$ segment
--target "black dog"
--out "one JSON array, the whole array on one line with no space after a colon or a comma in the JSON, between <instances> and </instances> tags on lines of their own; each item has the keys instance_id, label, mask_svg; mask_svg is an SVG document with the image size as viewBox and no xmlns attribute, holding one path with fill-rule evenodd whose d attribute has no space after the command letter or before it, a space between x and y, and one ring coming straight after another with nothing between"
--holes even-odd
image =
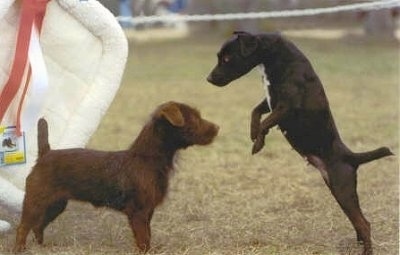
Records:
<instances>
[{"instance_id":1,"label":"black dog","mask_svg":"<svg viewBox=\"0 0 400 255\"><path fill-rule=\"evenodd\" d=\"M252 112L251 125L251 138L254 142L253 154L258 152L264 147L264 138L269 129L277 125L293 148L312 165L320 170L326 184L354 227L359 241L364 243L363 255L372 254L372 250L370 234L370 225L363 215L360 209L356 187L357 183L357 169L360 165L386 156L393 155L388 148L382 147L373 151L362 153L353 153L342 141L335 125L323 87L317 75L314 71L309 61L297 47L278 33L273 33L254 35L244 32L235 32L234 36L224 44L218 54L218 63L207 79L211 83L218 86L224 86L252 70L255 66L260 65L264 70L264 81L269 81L267 96ZM271 113L260 123L261 115L270 112Z\"/></svg>"}]
</instances>

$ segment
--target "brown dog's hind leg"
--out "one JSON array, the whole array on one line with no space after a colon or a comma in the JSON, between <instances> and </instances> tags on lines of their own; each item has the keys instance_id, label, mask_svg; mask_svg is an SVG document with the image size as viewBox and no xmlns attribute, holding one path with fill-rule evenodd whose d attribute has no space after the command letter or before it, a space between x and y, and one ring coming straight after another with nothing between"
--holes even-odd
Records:
<instances>
[{"instance_id":1,"label":"brown dog's hind leg","mask_svg":"<svg viewBox=\"0 0 400 255\"><path fill-rule=\"evenodd\" d=\"M13 251L14 253L18 253L24 251L26 248L26 240L29 233L32 228L33 223L29 222L26 223L22 221L21 222L17 229L16 242L14 246Z\"/></svg>"},{"instance_id":2,"label":"brown dog's hind leg","mask_svg":"<svg viewBox=\"0 0 400 255\"><path fill-rule=\"evenodd\" d=\"M36 205L29 199L28 195L26 195L24 201L23 210L21 218L20 223L17 229L16 242L14 247L14 251L15 253L24 251L25 250L27 237L30 231L36 225L38 220L40 220L43 216L43 211L41 206L37 204Z\"/></svg>"},{"instance_id":3,"label":"brown dog's hind leg","mask_svg":"<svg viewBox=\"0 0 400 255\"><path fill-rule=\"evenodd\" d=\"M50 223L60 215L65 209L67 205L68 200L60 200L58 201L53 203L49 206L47 208L43 217L42 218L32 229L35 235L36 241L37 239L38 244L43 244L43 234L44 230L48 225Z\"/></svg>"},{"instance_id":4,"label":"brown dog's hind leg","mask_svg":"<svg viewBox=\"0 0 400 255\"><path fill-rule=\"evenodd\" d=\"M357 172L355 168L350 165L346 163L338 163L336 166L328 170L333 171L329 173L329 187L333 195L337 201L344 212L351 222L357 234L357 240L365 245L364 246L363 255L372 255L372 247L370 233L370 224L365 218L361 210L359 203L357 192Z\"/></svg>"}]
</instances>

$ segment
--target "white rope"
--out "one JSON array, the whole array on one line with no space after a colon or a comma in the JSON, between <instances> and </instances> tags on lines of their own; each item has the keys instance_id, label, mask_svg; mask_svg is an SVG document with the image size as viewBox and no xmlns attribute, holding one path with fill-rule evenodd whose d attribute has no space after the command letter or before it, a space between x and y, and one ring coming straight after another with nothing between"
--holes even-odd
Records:
<instances>
[{"instance_id":1,"label":"white rope","mask_svg":"<svg viewBox=\"0 0 400 255\"><path fill-rule=\"evenodd\" d=\"M133 24L154 23L159 22L188 22L211 21L224 21L229 20L252 19L278 18L287 17L314 16L324 14L353 11L367 11L391 8L400 6L400 0L379 0L375 1L330 7L309 9L302 9L288 10L264 12L231 13L225 14L215 14L193 15L169 15L153 16L125 17L117 17L118 21L130 22Z\"/></svg>"}]
</instances>

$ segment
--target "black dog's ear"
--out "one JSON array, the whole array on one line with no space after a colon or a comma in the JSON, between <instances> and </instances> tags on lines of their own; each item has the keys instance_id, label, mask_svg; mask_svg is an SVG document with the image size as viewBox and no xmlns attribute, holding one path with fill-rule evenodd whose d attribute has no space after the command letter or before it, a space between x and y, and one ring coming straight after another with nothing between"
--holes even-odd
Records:
<instances>
[{"instance_id":1,"label":"black dog's ear","mask_svg":"<svg viewBox=\"0 0 400 255\"><path fill-rule=\"evenodd\" d=\"M234 30L233 35L251 35L251 34L245 31L235 31Z\"/></svg>"},{"instance_id":2,"label":"black dog's ear","mask_svg":"<svg viewBox=\"0 0 400 255\"><path fill-rule=\"evenodd\" d=\"M285 40L280 32L273 32L269 33L265 33L260 37L259 38L259 42L262 49L266 49L271 50L271 47L275 44L282 44L284 40Z\"/></svg>"},{"instance_id":3,"label":"black dog's ear","mask_svg":"<svg viewBox=\"0 0 400 255\"><path fill-rule=\"evenodd\" d=\"M258 41L257 37L253 35L246 32L235 32L236 36L237 35L240 47L240 50L243 57L247 57L254 53L256 50L258 46Z\"/></svg>"}]
</instances>

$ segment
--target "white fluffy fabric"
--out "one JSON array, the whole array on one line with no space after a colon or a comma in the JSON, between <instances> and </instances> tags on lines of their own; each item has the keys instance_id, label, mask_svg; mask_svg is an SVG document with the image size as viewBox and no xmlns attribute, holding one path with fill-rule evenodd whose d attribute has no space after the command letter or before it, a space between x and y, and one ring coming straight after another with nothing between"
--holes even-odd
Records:
<instances>
[{"instance_id":1,"label":"white fluffy fabric","mask_svg":"<svg viewBox=\"0 0 400 255\"><path fill-rule=\"evenodd\" d=\"M89 138L96 129L102 117L112 101L119 87L126 61L128 49L126 38L114 16L96 0L51 0L48 4L40 37L40 41L49 78L49 86L40 111L40 116L45 117L49 124L50 142L52 148L82 147L86 144ZM37 151L37 134L36 125L23 129L26 133L27 164L0 167L0 207L4 208L13 213L20 213L23 199L25 179L36 159ZM0 29L1 33L0 46L0 92L8 78L15 50L16 38L18 29L19 13L19 1L11 0L0 0ZM1 125L15 125L15 115L19 98L17 97L12 103ZM29 105L29 99L35 97L34 91L28 91L24 105ZM9 224L0 220L0 232L10 228Z\"/></svg>"}]
</instances>

